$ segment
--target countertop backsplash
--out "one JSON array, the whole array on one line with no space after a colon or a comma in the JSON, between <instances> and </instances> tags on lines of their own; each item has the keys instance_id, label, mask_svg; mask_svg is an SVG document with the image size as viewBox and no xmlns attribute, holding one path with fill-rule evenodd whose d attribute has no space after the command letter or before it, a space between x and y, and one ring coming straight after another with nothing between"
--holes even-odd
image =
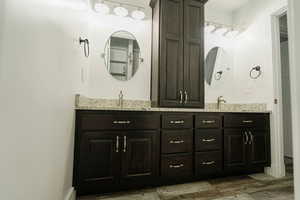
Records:
<instances>
[{"instance_id":1,"label":"countertop backsplash","mask_svg":"<svg viewBox=\"0 0 300 200\"><path fill-rule=\"evenodd\" d=\"M267 109L267 104L263 103L245 104L228 104L230 103L221 104L221 108L217 110L217 103L209 103L205 104L205 109L185 108L161 108L151 107L151 101L135 100L123 100L123 107L119 106L119 99L112 99L90 98L86 97L82 95L76 95L75 106L76 110L110 110L133 111L149 111L182 112L247 112L254 112L271 113Z\"/></svg>"}]
</instances>

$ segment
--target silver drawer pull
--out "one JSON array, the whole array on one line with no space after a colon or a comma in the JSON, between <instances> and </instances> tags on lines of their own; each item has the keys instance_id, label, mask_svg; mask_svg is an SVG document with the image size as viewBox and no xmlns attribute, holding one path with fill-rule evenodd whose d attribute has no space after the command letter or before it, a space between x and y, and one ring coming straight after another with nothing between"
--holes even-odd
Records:
<instances>
[{"instance_id":1,"label":"silver drawer pull","mask_svg":"<svg viewBox=\"0 0 300 200\"><path fill-rule=\"evenodd\" d=\"M126 121L113 121L113 124L130 124L132 122L128 120Z\"/></svg>"},{"instance_id":2,"label":"silver drawer pull","mask_svg":"<svg viewBox=\"0 0 300 200\"><path fill-rule=\"evenodd\" d=\"M246 123L253 123L253 120L244 120L241 122Z\"/></svg>"},{"instance_id":3,"label":"silver drawer pull","mask_svg":"<svg viewBox=\"0 0 300 200\"><path fill-rule=\"evenodd\" d=\"M180 168L184 167L184 164L181 164L177 165L169 165L169 168Z\"/></svg>"},{"instance_id":4,"label":"silver drawer pull","mask_svg":"<svg viewBox=\"0 0 300 200\"><path fill-rule=\"evenodd\" d=\"M183 120L172 121L174 120L170 121L171 124L184 124L186 122Z\"/></svg>"},{"instance_id":5,"label":"silver drawer pull","mask_svg":"<svg viewBox=\"0 0 300 200\"><path fill-rule=\"evenodd\" d=\"M212 161L208 162L202 162L202 165L211 165L215 164L215 161Z\"/></svg>"},{"instance_id":6,"label":"silver drawer pull","mask_svg":"<svg viewBox=\"0 0 300 200\"><path fill-rule=\"evenodd\" d=\"M216 139L202 139L203 142L212 142L216 141Z\"/></svg>"},{"instance_id":7,"label":"silver drawer pull","mask_svg":"<svg viewBox=\"0 0 300 200\"><path fill-rule=\"evenodd\" d=\"M202 123L205 124L213 124L217 122L214 120L203 120Z\"/></svg>"},{"instance_id":8,"label":"silver drawer pull","mask_svg":"<svg viewBox=\"0 0 300 200\"><path fill-rule=\"evenodd\" d=\"M184 143L184 140L172 140L168 143L173 144L180 144Z\"/></svg>"}]
</instances>

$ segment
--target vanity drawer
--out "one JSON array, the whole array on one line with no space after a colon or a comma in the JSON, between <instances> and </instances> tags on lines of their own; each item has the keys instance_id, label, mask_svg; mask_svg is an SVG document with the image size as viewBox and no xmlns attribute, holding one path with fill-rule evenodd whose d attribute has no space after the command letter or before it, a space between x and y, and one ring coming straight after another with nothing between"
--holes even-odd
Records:
<instances>
[{"instance_id":1,"label":"vanity drawer","mask_svg":"<svg viewBox=\"0 0 300 200\"><path fill-rule=\"evenodd\" d=\"M195 122L195 127L198 128L220 128L222 125L222 116L219 114L214 114L202 113L204 114L200 114L196 115Z\"/></svg>"},{"instance_id":2,"label":"vanity drawer","mask_svg":"<svg viewBox=\"0 0 300 200\"><path fill-rule=\"evenodd\" d=\"M81 129L86 130L95 130L128 129L159 129L160 125L160 118L159 114L128 114L124 113L116 114L100 114L94 113L96 114L82 114L80 118L81 122Z\"/></svg>"},{"instance_id":3,"label":"vanity drawer","mask_svg":"<svg viewBox=\"0 0 300 200\"><path fill-rule=\"evenodd\" d=\"M193 174L193 156L191 155L180 155L182 156L174 155L176 156L173 155L169 156L162 156L161 167L161 175L164 177L176 178L179 177L186 177L184 178L191 177Z\"/></svg>"},{"instance_id":4,"label":"vanity drawer","mask_svg":"<svg viewBox=\"0 0 300 200\"><path fill-rule=\"evenodd\" d=\"M162 128L167 129L177 129L179 128L184 129L193 128L193 115L191 114L168 114L162 116Z\"/></svg>"},{"instance_id":5,"label":"vanity drawer","mask_svg":"<svg viewBox=\"0 0 300 200\"><path fill-rule=\"evenodd\" d=\"M168 154L169 153L185 153L192 152L193 150L193 131L191 130L165 130L163 131L162 132L162 139L161 143L162 147L162 153Z\"/></svg>"},{"instance_id":6,"label":"vanity drawer","mask_svg":"<svg viewBox=\"0 0 300 200\"><path fill-rule=\"evenodd\" d=\"M196 130L195 137L195 145L196 151L201 151L218 150L222 148L222 130L218 129L198 129L200 130Z\"/></svg>"},{"instance_id":7,"label":"vanity drawer","mask_svg":"<svg viewBox=\"0 0 300 200\"><path fill-rule=\"evenodd\" d=\"M224 116L224 127L228 128L241 127L257 128L262 129L268 129L269 117L268 115L260 114L228 114Z\"/></svg>"},{"instance_id":8,"label":"vanity drawer","mask_svg":"<svg viewBox=\"0 0 300 200\"><path fill-rule=\"evenodd\" d=\"M214 152L196 153L195 158L195 168L196 174L197 176L202 175L207 175L217 173L222 171L222 154L220 151L216 151Z\"/></svg>"}]
</instances>

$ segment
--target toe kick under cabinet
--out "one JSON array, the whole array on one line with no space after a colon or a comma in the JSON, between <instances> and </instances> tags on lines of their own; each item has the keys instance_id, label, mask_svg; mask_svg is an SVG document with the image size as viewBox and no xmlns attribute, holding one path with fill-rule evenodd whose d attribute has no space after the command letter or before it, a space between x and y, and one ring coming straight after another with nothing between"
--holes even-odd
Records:
<instances>
[{"instance_id":1,"label":"toe kick under cabinet","mask_svg":"<svg viewBox=\"0 0 300 200\"><path fill-rule=\"evenodd\" d=\"M100 111L76 110L76 125L73 184L79 196L139 188L149 186L154 186L199 180L206 178L234 174L243 174L262 171L264 167L270 166L270 146L269 113L224 113L160 112L138 111Z\"/></svg>"}]
</instances>

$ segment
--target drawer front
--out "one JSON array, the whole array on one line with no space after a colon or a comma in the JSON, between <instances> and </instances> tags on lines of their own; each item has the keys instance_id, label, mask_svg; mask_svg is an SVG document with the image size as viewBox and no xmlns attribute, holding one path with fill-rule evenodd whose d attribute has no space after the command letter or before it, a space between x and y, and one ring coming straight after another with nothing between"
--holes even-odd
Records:
<instances>
[{"instance_id":1,"label":"drawer front","mask_svg":"<svg viewBox=\"0 0 300 200\"><path fill-rule=\"evenodd\" d=\"M191 114L169 114L167 115L163 115L162 118L162 128L167 129L184 129L193 128L193 115Z\"/></svg>"},{"instance_id":2,"label":"drawer front","mask_svg":"<svg viewBox=\"0 0 300 200\"><path fill-rule=\"evenodd\" d=\"M175 178L182 177L186 177L184 178L191 177L193 174L193 156L191 155L185 155L183 156L162 156L161 169L161 173L163 177Z\"/></svg>"},{"instance_id":3,"label":"drawer front","mask_svg":"<svg viewBox=\"0 0 300 200\"><path fill-rule=\"evenodd\" d=\"M83 114L81 117L81 129L86 130L102 130L107 129L105 130L118 129L159 129L160 125L160 118L159 114L125 114L120 113L116 114Z\"/></svg>"},{"instance_id":4,"label":"drawer front","mask_svg":"<svg viewBox=\"0 0 300 200\"><path fill-rule=\"evenodd\" d=\"M185 153L192 152L193 150L193 131L191 130L164 130L166 131L162 131L162 139L161 143L162 147L162 153L168 154L169 153Z\"/></svg>"},{"instance_id":5,"label":"drawer front","mask_svg":"<svg viewBox=\"0 0 300 200\"><path fill-rule=\"evenodd\" d=\"M196 152L197 151L203 151L214 150L218 150L222 148L222 130L218 129L199 129L201 130L196 130L195 137Z\"/></svg>"},{"instance_id":6,"label":"drawer front","mask_svg":"<svg viewBox=\"0 0 300 200\"><path fill-rule=\"evenodd\" d=\"M206 114L200 114L196 115L195 122L195 127L198 128L221 128L222 126L222 119L221 115L217 114L209 114L204 113Z\"/></svg>"},{"instance_id":7,"label":"drawer front","mask_svg":"<svg viewBox=\"0 0 300 200\"><path fill-rule=\"evenodd\" d=\"M269 127L268 122L269 124L269 119L268 115L250 114L231 114L229 115L225 115L224 118L224 127L228 128L241 127L251 127L255 128L266 129Z\"/></svg>"},{"instance_id":8,"label":"drawer front","mask_svg":"<svg viewBox=\"0 0 300 200\"><path fill-rule=\"evenodd\" d=\"M222 154L220 151L216 151L214 152L210 152L196 153L195 158L195 168L196 174L197 176L202 175L207 175L217 173L222 171Z\"/></svg>"}]
</instances>

